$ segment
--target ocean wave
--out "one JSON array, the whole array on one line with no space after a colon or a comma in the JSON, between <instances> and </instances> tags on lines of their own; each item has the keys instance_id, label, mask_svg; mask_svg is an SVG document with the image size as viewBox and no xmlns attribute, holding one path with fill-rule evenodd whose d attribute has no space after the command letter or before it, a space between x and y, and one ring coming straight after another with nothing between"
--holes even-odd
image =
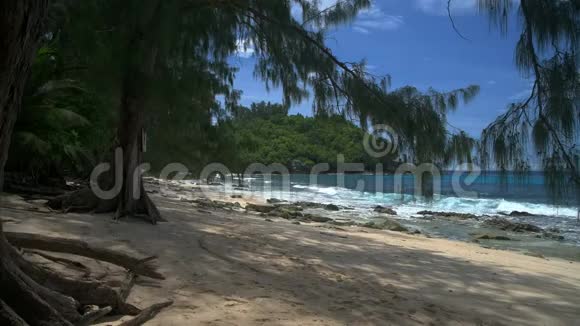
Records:
<instances>
[{"instance_id":1,"label":"ocean wave","mask_svg":"<svg viewBox=\"0 0 580 326\"><path fill-rule=\"evenodd\" d=\"M328 195L337 195L339 191L343 190L347 190L349 189L334 187L326 187L310 186L297 184L292 186L292 188L310 190L310 191Z\"/></svg>"},{"instance_id":2,"label":"ocean wave","mask_svg":"<svg viewBox=\"0 0 580 326\"><path fill-rule=\"evenodd\" d=\"M409 194L404 195L393 193L366 193L339 187L323 187L298 184L291 186L297 190L293 195L300 200L319 200L337 203L363 209L368 209L377 205L394 206L401 214L411 216L422 210L428 210L446 212L469 213L477 215L497 215L503 213L509 213L513 211L524 211L536 215L576 218L577 210L572 207L561 207L553 205L511 201L502 199L473 198L437 196L431 200L415 199Z\"/></svg>"}]
</instances>

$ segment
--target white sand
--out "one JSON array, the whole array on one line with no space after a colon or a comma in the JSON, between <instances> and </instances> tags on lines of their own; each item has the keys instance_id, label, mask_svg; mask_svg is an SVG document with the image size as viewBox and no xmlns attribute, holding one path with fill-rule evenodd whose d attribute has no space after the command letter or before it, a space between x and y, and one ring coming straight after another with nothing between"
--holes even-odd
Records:
<instances>
[{"instance_id":1,"label":"white sand","mask_svg":"<svg viewBox=\"0 0 580 326\"><path fill-rule=\"evenodd\" d=\"M124 220L119 223L112 222L109 216L81 214L50 214L3 208L0 216L7 221L5 228L10 231L33 232L82 239L99 245L159 256L160 271L168 278L163 282L141 278L129 297L130 302L141 307L169 299L176 303L146 325L501 325L580 325L580 263L554 259L542 259L511 252L485 249L473 244L357 228L330 229L326 226L317 224L294 225L285 220L273 218L272 223L252 214L195 208L192 204L155 197L161 212L168 222L153 226L138 220Z\"/></svg>"}]
</instances>

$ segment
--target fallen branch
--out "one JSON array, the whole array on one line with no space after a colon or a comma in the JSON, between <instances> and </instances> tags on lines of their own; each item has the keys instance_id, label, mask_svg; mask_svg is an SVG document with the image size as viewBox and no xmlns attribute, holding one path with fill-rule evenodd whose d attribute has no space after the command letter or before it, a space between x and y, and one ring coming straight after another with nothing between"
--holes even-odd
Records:
<instances>
[{"instance_id":1,"label":"fallen branch","mask_svg":"<svg viewBox=\"0 0 580 326\"><path fill-rule=\"evenodd\" d=\"M77 326L88 326L92 324L99 319L107 315L112 312L112 307L106 307L101 309L100 310L98 306L93 306L92 305L93 309L85 313L77 323L74 324Z\"/></svg>"},{"instance_id":2,"label":"fallen branch","mask_svg":"<svg viewBox=\"0 0 580 326\"><path fill-rule=\"evenodd\" d=\"M146 263L153 258L138 258L121 252L103 248L94 247L87 243L80 240L52 237L35 234L20 233L14 232L4 232L8 241L15 246L25 248L73 254L103 261L126 268L136 274L160 280L165 280L164 276L157 272L154 268Z\"/></svg>"},{"instance_id":3,"label":"fallen branch","mask_svg":"<svg viewBox=\"0 0 580 326\"><path fill-rule=\"evenodd\" d=\"M136 326L141 325L148 321L152 319L163 309L173 304L173 300L161 303L155 304L145 309L138 315L134 318L126 321L120 324L119 326Z\"/></svg>"}]
</instances>

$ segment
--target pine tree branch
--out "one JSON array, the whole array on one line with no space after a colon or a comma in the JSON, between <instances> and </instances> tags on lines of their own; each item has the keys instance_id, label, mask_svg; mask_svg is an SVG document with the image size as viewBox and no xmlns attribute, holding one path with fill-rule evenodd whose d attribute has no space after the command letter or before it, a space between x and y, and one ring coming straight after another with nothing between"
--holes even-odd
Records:
<instances>
[{"instance_id":1,"label":"pine tree branch","mask_svg":"<svg viewBox=\"0 0 580 326\"><path fill-rule=\"evenodd\" d=\"M541 79L541 66L539 62L533 39L533 30L529 16L530 15L528 6L529 4L526 0L522 0L521 5L523 13L525 26L526 42L531 55L533 68L536 79L536 84L538 91L538 100L539 118L551 134L557 145L564 159L571 170L573 179L578 184L580 184L580 174L576 165L573 161L555 129L545 115L543 111L543 102L542 98L545 91L544 91Z\"/></svg>"},{"instance_id":2,"label":"pine tree branch","mask_svg":"<svg viewBox=\"0 0 580 326\"><path fill-rule=\"evenodd\" d=\"M456 26L454 19L452 16L451 9L451 4L452 0L448 0L447 5L447 11L449 19L452 25L452 27L458 36L467 41L471 41L463 35L458 29Z\"/></svg>"},{"instance_id":3,"label":"pine tree branch","mask_svg":"<svg viewBox=\"0 0 580 326\"><path fill-rule=\"evenodd\" d=\"M253 8L246 6L244 6L236 2L231 4L241 10L249 12L256 17L264 21L283 27L290 29L298 34L316 47L335 64L352 77L361 82L364 87L376 96L375 91L354 71L348 66L348 64L338 59L329 48L322 44L312 36L309 32L298 26L286 24L261 13Z\"/></svg>"}]
</instances>

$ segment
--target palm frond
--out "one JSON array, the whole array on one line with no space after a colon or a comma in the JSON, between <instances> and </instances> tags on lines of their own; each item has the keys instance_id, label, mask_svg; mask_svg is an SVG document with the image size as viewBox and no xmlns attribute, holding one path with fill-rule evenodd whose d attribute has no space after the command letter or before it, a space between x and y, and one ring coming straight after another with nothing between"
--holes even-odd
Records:
<instances>
[{"instance_id":1,"label":"palm frond","mask_svg":"<svg viewBox=\"0 0 580 326\"><path fill-rule=\"evenodd\" d=\"M69 109L59 108L51 108L46 111L45 116L46 121L53 126L64 128L73 128L87 126L91 124L89 120L83 116Z\"/></svg>"},{"instance_id":2,"label":"palm frond","mask_svg":"<svg viewBox=\"0 0 580 326\"><path fill-rule=\"evenodd\" d=\"M51 149L51 145L47 142L41 139L39 136L32 132L22 131L16 131L14 133L12 142L11 146L13 146L20 150L24 150L28 152L33 154L44 155L48 153Z\"/></svg>"}]
</instances>

